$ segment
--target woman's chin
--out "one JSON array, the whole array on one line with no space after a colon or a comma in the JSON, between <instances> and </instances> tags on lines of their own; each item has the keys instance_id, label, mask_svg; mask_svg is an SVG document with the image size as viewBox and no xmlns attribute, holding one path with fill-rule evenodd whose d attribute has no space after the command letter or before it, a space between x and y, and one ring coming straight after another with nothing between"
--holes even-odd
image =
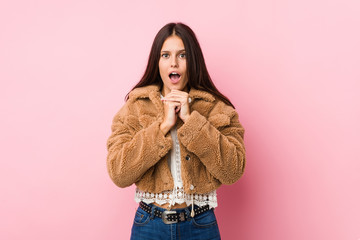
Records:
<instances>
[{"instance_id":1,"label":"woman's chin","mask_svg":"<svg viewBox=\"0 0 360 240\"><path fill-rule=\"evenodd\" d=\"M183 91L187 92L187 86L175 86L170 89L173 90Z\"/></svg>"},{"instance_id":2,"label":"woman's chin","mask_svg":"<svg viewBox=\"0 0 360 240\"><path fill-rule=\"evenodd\" d=\"M182 83L172 84L171 83L169 84L164 86L164 88L162 92L163 93L167 94L167 93L172 91L173 90L183 91L188 92L188 88L186 84L185 87Z\"/></svg>"}]
</instances>

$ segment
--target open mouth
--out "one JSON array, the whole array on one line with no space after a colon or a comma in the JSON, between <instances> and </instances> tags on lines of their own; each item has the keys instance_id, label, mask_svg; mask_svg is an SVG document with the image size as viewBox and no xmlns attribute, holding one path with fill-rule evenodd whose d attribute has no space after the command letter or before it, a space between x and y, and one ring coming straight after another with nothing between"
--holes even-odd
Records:
<instances>
[{"instance_id":1,"label":"open mouth","mask_svg":"<svg viewBox=\"0 0 360 240\"><path fill-rule=\"evenodd\" d=\"M172 83L176 83L180 80L181 76L181 75L175 72L171 72L169 75L169 77Z\"/></svg>"}]
</instances>

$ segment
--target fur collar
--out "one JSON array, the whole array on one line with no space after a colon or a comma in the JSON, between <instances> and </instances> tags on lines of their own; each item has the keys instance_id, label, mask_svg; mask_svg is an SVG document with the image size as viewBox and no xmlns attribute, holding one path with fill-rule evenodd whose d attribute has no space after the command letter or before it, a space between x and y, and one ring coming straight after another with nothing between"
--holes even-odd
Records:
<instances>
[{"instance_id":1,"label":"fur collar","mask_svg":"<svg viewBox=\"0 0 360 240\"><path fill-rule=\"evenodd\" d=\"M160 100L160 86L156 85L148 85L148 86L137 88L131 91L129 95L129 99L136 100L136 99L147 98L151 99L159 98ZM200 99L204 100L208 102L212 102L215 101L215 97L211 94L205 91L199 90L192 88L191 88L189 92L189 96L192 100L195 99Z\"/></svg>"}]
</instances>

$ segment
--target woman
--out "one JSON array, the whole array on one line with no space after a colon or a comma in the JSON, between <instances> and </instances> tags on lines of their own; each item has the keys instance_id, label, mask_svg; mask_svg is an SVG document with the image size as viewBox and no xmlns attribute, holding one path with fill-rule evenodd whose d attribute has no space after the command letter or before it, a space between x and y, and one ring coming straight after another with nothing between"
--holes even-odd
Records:
<instances>
[{"instance_id":1,"label":"woman","mask_svg":"<svg viewBox=\"0 0 360 240\"><path fill-rule=\"evenodd\" d=\"M160 30L154 40L145 72L141 80L129 93L125 104L113 118L112 133L107 142L108 153L107 164L109 174L114 183L121 188L136 184L135 200L140 203L136 213L132 229L131 239L221 239L213 208L217 207L216 189L222 184L231 184L237 181L243 173L245 165L244 130L239 122L237 114L231 102L216 89L208 73L200 46L193 31L186 25L181 23L169 23Z\"/></svg>"}]
</instances>

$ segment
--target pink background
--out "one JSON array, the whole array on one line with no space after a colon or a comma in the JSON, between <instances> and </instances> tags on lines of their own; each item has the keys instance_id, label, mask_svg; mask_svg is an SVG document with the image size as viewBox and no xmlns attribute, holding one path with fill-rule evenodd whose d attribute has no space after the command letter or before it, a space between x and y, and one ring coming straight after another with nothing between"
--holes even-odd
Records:
<instances>
[{"instance_id":1,"label":"pink background","mask_svg":"<svg viewBox=\"0 0 360 240\"><path fill-rule=\"evenodd\" d=\"M223 239L338 240L356 240L360 238L360 163L359 159L360 85L360 3L356 0L309 0L287 1L283 0L183 1L116 1L104 0L78 1L13 0L0 2L0 145L0 217L0 240L27 239L41 240L80 239L128 239L136 205L133 199L134 188L119 189L111 181L106 172L106 141L109 135L112 117L123 104L124 96L143 74L152 41L157 31L169 21L181 21L193 28L199 39L211 74L217 86L235 105L246 130L247 164L245 174L239 182L231 186L224 186L218 191L219 205L216 211Z\"/></svg>"}]
</instances>

